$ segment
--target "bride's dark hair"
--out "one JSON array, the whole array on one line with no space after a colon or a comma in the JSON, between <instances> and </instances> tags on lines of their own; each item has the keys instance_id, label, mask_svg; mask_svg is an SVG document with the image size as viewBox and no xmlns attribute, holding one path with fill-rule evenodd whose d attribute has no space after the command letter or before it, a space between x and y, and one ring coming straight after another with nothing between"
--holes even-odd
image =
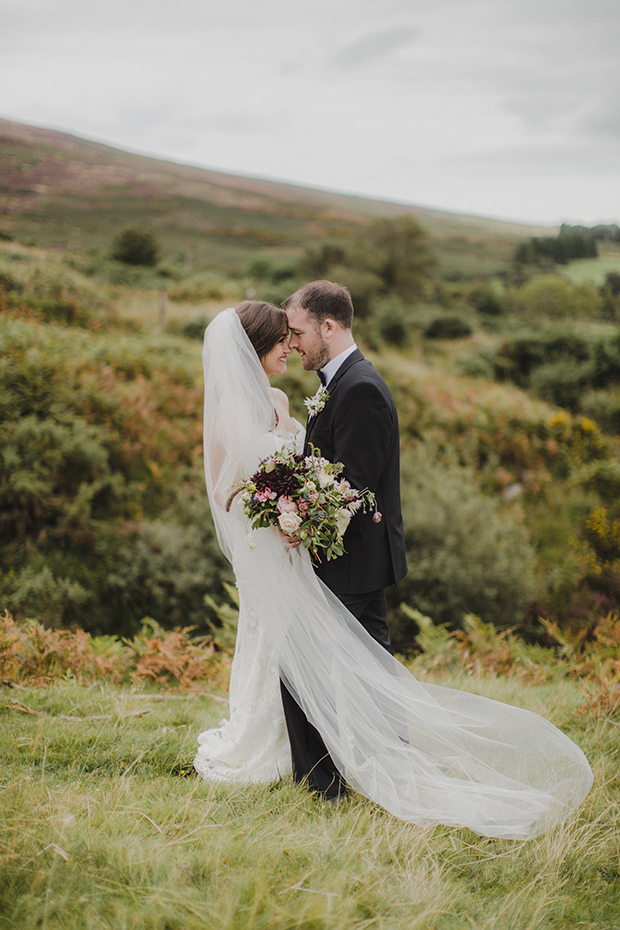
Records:
<instances>
[{"instance_id":1,"label":"bride's dark hair","mask_svg":"<svg viewBox=\"0 0 620 930\"><path fill-rule=\"evenodd\" d=\"M269 352L288 331L288 323L285 311L265 302L248 300L239 304L236 310L245 331L260 359L264 358Z\"/></svg>"}]
</instances>

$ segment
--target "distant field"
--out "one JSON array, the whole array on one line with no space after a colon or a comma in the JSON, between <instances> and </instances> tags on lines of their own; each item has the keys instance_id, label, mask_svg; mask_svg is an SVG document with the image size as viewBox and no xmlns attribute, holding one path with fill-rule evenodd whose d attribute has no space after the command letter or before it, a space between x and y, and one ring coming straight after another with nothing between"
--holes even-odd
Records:
<instances>
[{"instance_id":1,"label":"distant field","mask_svg":"<svg viewBox=\"0 0 620 930\"><path fill-rule=\"evenodd\" d=\"M597 285L603 284L607 273L612 272L620 273L620 245L615 247L607 246L601 250L598 259L579 259L572 262L563 269L562 273L573 283L581 283L589 280Z\"/></svg>"}]
</instances>

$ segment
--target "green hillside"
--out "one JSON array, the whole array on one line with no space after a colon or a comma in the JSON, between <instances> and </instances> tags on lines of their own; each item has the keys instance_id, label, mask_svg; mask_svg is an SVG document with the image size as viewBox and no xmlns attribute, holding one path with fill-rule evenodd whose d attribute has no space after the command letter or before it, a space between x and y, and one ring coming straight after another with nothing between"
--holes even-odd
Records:
<instances>
[{"instance_id":1,"label":"green hillside","mask_svg":"<svg viewBox=\"0 0 620 930\"><path fill-rule=\"evenodd\" d=\"M547 231L225 175L137 156L65 135L3 121L0 128L3 191L0 234L0 603L18 619L35 618L52 627L131 636L147 616L166 628L190 624L207 634L235 615L225 586L232 579L214 538L202 477L200 337L213 313L252 294L278 303L305 281L326 276L349 286L356 306L355 336L388 381L398 403L402 435L403 504L410 572L390 601L393 635L400 650L414 649L417 626L402 604L456 630L467 613L547 643L549 627L588 636L603 617L620 609L620 275L620 243L605 241L597 258L580 259L565 265L514 263L515 245ZM152 236L159 252L144 266L111 256L118 232L129 224ZM281 382L299 419L304 417L303 397L314 391L314 380L294 355Z\"/></svg>"},{"instance_id":2,"label":"green hillside","mask_svg":"<svg viewBox=\"0 0 620 930\"><path fill-rule=\"evenodd\" d=\"M136 155L58 132L0 120L0 230L22 240L56 248L107 250L116 229L127 224L144 224L155 231L167 256L181 255L194 269L213 268L238 269L257 256L280 259L298 255L310 243L324 239L351 239L378 216L413 215L427 228L441 261L441 275L473 275L506 270L518 239L545 231L527 226L332 193L263 180L239 177Z\"/></svg>"}]
</instances>

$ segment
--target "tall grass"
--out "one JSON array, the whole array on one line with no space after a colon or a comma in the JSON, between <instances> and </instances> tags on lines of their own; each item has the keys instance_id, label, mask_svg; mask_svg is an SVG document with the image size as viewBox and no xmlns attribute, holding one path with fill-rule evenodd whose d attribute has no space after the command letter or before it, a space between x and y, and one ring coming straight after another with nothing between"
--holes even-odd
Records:
<instances>
[{"instance_id":1,"label":"tall grass","mask_svg":"<svg viewBox=\"0 0 620 930\"><path fill-rule=\"evenodd\" d=\"M1 688L0 926L4 928L81 930L85 927L170 930L264 928L469 930L516 930L583 927L613 928L620 910L620 784L617 773L618 718L578 715L585 696L584 683L564 679L526 688L515 680L444 674L433 679L541 710L580 743L594 767L595 785L583 808L561 827L529 843L483 839L467 831L441 827L426 829L401 822L357 795L340 808L324 805L288 779L274 785L239 788L209 786L195 776L181 777L191 766L198 731L219 721L225 708L205 695L129 689L98 682L87 687L70 678L43 688Z\"/></svg>"}]
</instances>

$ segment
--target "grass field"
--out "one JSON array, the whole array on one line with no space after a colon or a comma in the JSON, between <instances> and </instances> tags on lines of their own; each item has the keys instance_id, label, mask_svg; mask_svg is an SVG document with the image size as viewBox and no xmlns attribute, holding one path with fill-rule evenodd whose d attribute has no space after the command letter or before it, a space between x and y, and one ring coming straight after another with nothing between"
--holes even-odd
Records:
<instances>
[{"instance_id":1,"label":"grass field","mask_svg":"<svg viewBox=\"0 0 620 930\"><path fill-rule=\"evenodd\" d=\"M572 262L561 271L571 282L578 284L589 280L599 286L604 283L606 275L611 272L620 273L620 246L615 247L608 244L600 247L598 258L588 259L580 259Z\"/></svg>"},{"instance_id":2,"label":"grass field","mask_svg":"<svg viewBox=\"0 0 620 930\"><path fill-rule=\"evenodd\" d=\"M203 694L133 691L99 683L87 687L69 679L43 688L2 688L0 848L0 928L67 930L93 928L177 930L259 928L474 930L523 930L620 927L620 786L617 763L618 720L580 715L585 696L585 684L564 679L528 688L513 679L474 678L463 673L441 681L525 706L544 713L576 739L591 760L596 784L581 810L564 825L529 843L493 840L449 828L424 829L397 820L357 795L338 810L324 805L287 779L276 785L217 789L181 772L193 758L197 732L221 719L227 707Z\"/></svg>"}]
</instances>

